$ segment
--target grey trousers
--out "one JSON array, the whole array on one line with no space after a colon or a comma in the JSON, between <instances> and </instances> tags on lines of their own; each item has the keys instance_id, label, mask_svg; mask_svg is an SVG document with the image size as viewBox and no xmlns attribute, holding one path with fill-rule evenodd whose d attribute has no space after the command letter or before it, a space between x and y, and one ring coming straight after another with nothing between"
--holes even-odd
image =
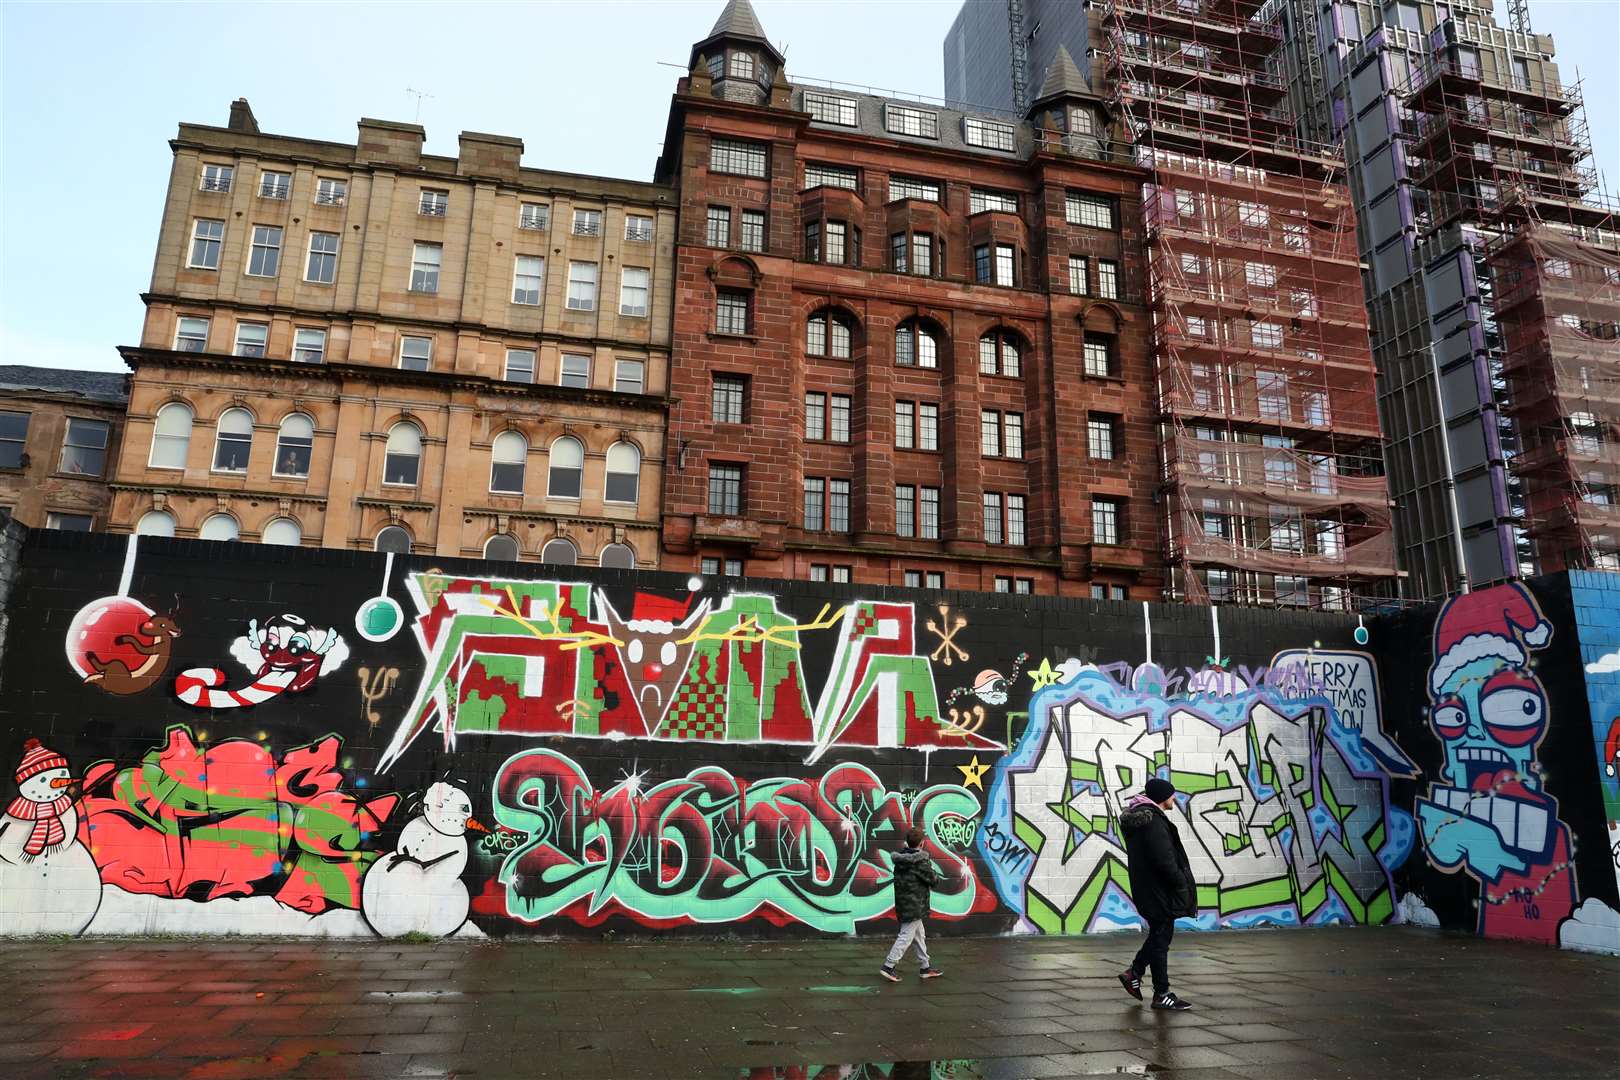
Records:
<instances>
[{"instance_id":1,"label":"grey trousers","mask_svg":"<svg viewBox=\"0 0 1620 1080\"><path fill-rule=\"evenodd\" d=\"M899 963L914 941L916 945L920 969L927 970L930 966L926 940L925 921L918 919L901 925L898 935L886 958L884 967L892 969Z\"/></svg>"}]
</instances>

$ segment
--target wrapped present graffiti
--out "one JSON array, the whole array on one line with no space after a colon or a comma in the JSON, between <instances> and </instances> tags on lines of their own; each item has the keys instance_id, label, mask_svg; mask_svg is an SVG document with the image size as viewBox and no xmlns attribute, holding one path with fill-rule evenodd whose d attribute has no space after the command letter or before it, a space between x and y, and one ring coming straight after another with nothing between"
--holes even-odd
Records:
<instances>
[{"instance_id":1,"label":"wrapped present graffiti","mask_svg":"<svg viewBox=\"0 0 1620 1080\"><path fill-rule=\"evenodd\" d=\"M378 767L388 769L425 731L436 730L449 750L465 735L575 736L804 744L812 763L834 746L988 748L998 744L941 713L930 659L916 650L914 612L910 604L856 601L837 609L825 606L807 623L782 613L769 594L733 594L717 604L691 594L673 598L638 592L627 616L587 584L459 578L417 572L406 581L418 613L413 629L425 660L420 684ZM835 639L830 668L814 699L803 655L803 642L813 634Z\"/></svg>"},{"instance_id":2,"label":"wrapped present graffiti","mask_svg":"<svg viewBox=\"0 0 1620 1080\"><path fill-rule=\"evenodd\" d=\"M337 758L341 742L335 734L278 754L248 739L230 739L200 747L187 726L169 727L165 744L148 752L137 766L95 763L86 770L78 836L95 858L103 881L131 893L205 901L223 897L271 896L283 905L314 915L335 907L359 909L361 876L378 854L365 846L394 809L399 797L384 795L369 799L344 789Z\"/></svg>"},{"instance_id":3,"label":"wrapped present graffiti","mask_svg":"<svg viewBox=\"0 0 1620 1080\"><path fill-rule=\"evenodd\" d=\"M505 914L530 923L560 915L590 926L618 913L653 927L738 922L758 918L780 925L796 922L823 931L852 932L858 923L888 915L893 905L890 854L913 823L926 832L925 846L945 880L933 893L935 915L952 920L995 907L994 897L980 888L967 855L951 845L965 821L979 813L976 799L959 785L932 785L907 799L887 788L868 768L851 762L832 766L821 777L781 777L744 780L717 766L696 768L684 776L655 783L632 766L611 786L598 786L574 760L551 749L534 749L510 757L495 778L494 813L500 828L527 835L502 861L497 878L505 890Z\"/></svg>"},{"instance_id":4,"label":"wrapped present graffiti","mask_svg":"<svg viewBox=\"0 0 1620 1080\"><path fill-rule=\"evenodd\" d=\"M1266 682L1251 687L1244 679L1205 679L1184 695L1166 696L1164 673L1152 664L1141 665L1122 682L1089 665L1035 696L1026 730L1012 753L998 762L976 846L1001 896L1032 928L1051 933L1080 933L1140 924L1130 901L1125 854L1117 819L1124 806L1155 774L1172 780L1183 794L1172 816L1185 841L1198 888L1200 927L1385 922L1394 907L1392 874L1413 848L1417 832L1410 815L1390 804L1390 772L1363 740L1363 733L1379 733L1376 700L1354 728L1343 720L1330 695L1311 678L1308 664L1329 660L1366 670L1339 672L1346 684L1372 680L1371 659L1361 653L1280 654ZM1373 738L1403 773L1411 768L1392 743Z\"/></svg>"}]
</instances>

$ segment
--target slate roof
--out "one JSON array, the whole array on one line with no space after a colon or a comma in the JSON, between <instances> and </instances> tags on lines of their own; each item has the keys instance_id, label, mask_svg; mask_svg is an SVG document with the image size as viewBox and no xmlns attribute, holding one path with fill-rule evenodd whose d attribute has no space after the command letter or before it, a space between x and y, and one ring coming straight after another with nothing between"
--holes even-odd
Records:
<instances>
[{"instance_id":1,"label":"slate roof","mask_svg":"<svg viewBox=\"0 0 1620 1080\"><path fill-rule=\"evenodd\" d=\"M828 130L857 131L862 134L901 143L946 149L1006 161L1028 159L1034 151L1034 130L1032 125L1007 113L986 109L964 109L900 98L890 98L848 90L793 82L793 107L804 112L803 93L808 92L856 99L858 124L854 127L813 120L811 126ZM890 104L937 114L938 139L915 136L887 130L885 123L885 106ZM970 116L1013 126L1015 150L1005 151L968 144L965 139L964 118Z\"/></svg>"},{"instance_id":2,"label":"slate roof","mask_svg":"<svg viewBox=\"0 0 1620 1080\"><path fill-rule=\"evenodd\" d=\"M1092 96L1092 91L1084 76L1079 70L1066 46L1060 45L1053 61L1046 72L1044 80L1035 100L1044 101L1049 98L1067 95Z\"/></svg>"},{"instance_id":3,"label":"slate roof","mask_svg":"<svg viewBox=\"0 0 1620 1080\"><path fill-rule=\"evenodd\" d=\"M127 375L123 373L93 371L18 365L0 365L0 390L19 391L43 391L76 395L89 400L122 406L128 401Z\"/></svg>"},{"instance_id":4,"label":"slate roof","mask_svg":"<svg viewBox=\"0 0 1620 1080\"><path fill-rule=\"evenodd\" d=\"M721 36L744 37L765 40L766 36L757 16L748 0L729 0L711 31L709 38Z\"/></svg>"}]
</instances>

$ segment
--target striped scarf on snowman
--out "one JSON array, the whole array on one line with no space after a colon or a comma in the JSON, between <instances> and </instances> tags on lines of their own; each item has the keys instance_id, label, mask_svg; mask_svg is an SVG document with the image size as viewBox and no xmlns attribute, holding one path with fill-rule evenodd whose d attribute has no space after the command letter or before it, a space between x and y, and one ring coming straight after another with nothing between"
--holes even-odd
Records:
<instances>
[{"instance_id":1,"label":"striped scarf on snowman","mask_svg":"<svg viewBox=\"0 0 1620 1080\"><path fill-rule=\"evenodd\" d=\"M31 859L59 846L66 840L66 832L60 817L72 806L72 797L65 794L48 803L37 803L20 796L9 805L6 812L10 816L19 820L34 822L30 835L24 846L24 857Z\"/></svg>"}]
</instances>

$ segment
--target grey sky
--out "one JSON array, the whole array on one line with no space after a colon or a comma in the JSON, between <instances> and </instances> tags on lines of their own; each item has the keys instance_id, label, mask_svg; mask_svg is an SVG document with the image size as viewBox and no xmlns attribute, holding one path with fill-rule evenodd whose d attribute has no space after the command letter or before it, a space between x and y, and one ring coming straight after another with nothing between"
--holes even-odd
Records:
<instances>
[{"instance_id":1,"label":"grey sky","mask_svg":"<svg viewBox=\"0 0 1620 1080\"><path fill-rule=\"evenodd\" d=\"M353 142L358 117L415 120L416 104L406 87L426 91L419 121L428 129L427 151L453 155L461 129L519 136L534 167L648 179L660 149L673 84L693 42L706 35L724 2L392 3L43 4L0 2L0 362L118 370L123 367L114 346L137 341L170 162L167 144L179 121L224 125L230 100L245 95L266 132ZM753 0L766 31L787 54L789 74L936 95L942 87L941 46L959 0ZM1613 187L1620 183L1620 0L1531 0L1536 29L1556 35L1567 76L1584 75L1597 160Z\"/></svg>"}]
</instances>

